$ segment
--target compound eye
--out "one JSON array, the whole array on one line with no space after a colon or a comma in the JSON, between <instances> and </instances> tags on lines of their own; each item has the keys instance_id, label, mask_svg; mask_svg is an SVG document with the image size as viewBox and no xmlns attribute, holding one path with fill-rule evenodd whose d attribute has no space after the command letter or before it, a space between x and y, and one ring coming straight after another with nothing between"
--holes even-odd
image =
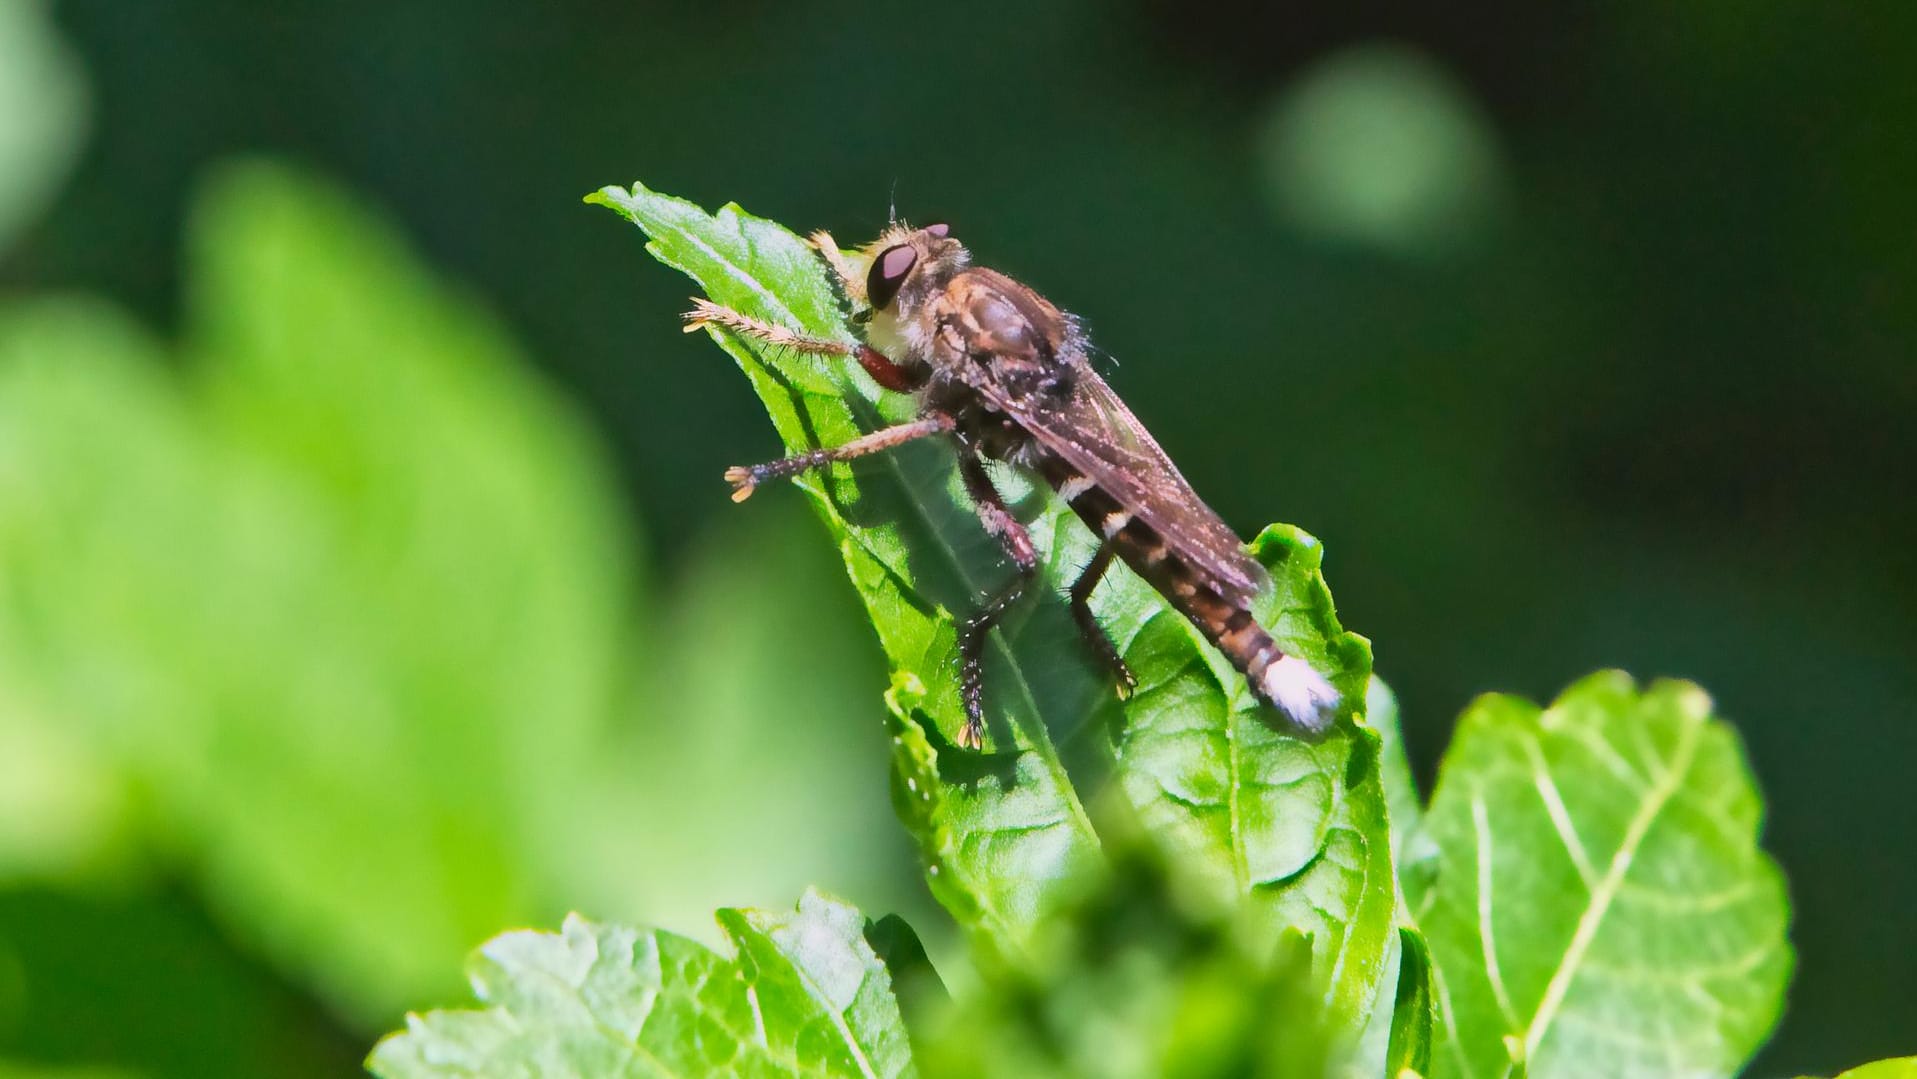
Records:
<instances>
[{"instance_id":1,"label":"compound eye","mask_svg":"<svg viewBox=\"0 0 1917 1079\"><path fill-rule=\"evenodd\" d=\"M867 288L867 298L874 309L884 308L891 304L902 284L913 268L918 256L916 251L908 245L896 245L881 252L874 260L868 275Z\"/></svg>"},{"instance_id":2,"label":"compound eye","mask_svg":"<svg viewBox=\"0 0 1917 1079\"><path fill-rule=\"evenodd\" d=\"M950 232L950 228L949 224L943 223L936 223L924 227L922 231L936 238L943 239L949 237Z\"/></svg>"}]
</instances>

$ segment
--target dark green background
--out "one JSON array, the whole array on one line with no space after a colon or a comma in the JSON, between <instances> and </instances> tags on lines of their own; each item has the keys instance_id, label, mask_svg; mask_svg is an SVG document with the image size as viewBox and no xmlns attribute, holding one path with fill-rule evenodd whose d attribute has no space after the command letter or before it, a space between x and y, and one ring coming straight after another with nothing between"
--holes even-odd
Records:
<instances>
[{"instance_id":1,"label":"dark green background","mask_svg":"<svg viewBox=\"0 0 1917 1079\"><path fill-rule=\"evenodd\" d=\"M97 91L93 142L59 204L0 264L0 286L104 290L162 325L178 311L181 212L207 164L240 151L267 151L315 164L386 205L430 255L491 301L612 438L663 575L682 561L727 504L718 471L777 449L755 401L707 343L676 331L688 284L649 262L634 231L578 198L598 185L630 181L861 240L884 223L889 198L909 217L950 221L982 259L1022 276L1083 317L1120 364L1112 378L1199 488L1242 533L1281 518L1318 534L1346 623L1374 640L1378 665L1403 699L1412 753L1427 777L1461 705L1487 689L1542 697L1599 665L1699 680L1743 731L1771 808L1766 840L1791 879L1800 965L1786 1018L1757 1074L1836 1067L1917 1048L1917 801L1907 780L1916 759L1917 367L1917 6L1890 2L1784 6L1725 2L1319 6L1082 2L1039 5L558 4L68 0L54 9ZM1445 68L1488 118L1500 158L1500 197L1468 241L1417 259L1307 235L1272 214L1257 140L1274 102L1300 72L1343 47L1381 40L1413 45ZM145 914L207 936L189 898ZM168 1065L122 1037L111 1057L164 1075ZM347 1067L372 1032L321 1032ZM94 1059L97 1048L39 1045L49 1059ZM289 1030L309 1030L289 989Z\"/></svg>"}]
</instances>

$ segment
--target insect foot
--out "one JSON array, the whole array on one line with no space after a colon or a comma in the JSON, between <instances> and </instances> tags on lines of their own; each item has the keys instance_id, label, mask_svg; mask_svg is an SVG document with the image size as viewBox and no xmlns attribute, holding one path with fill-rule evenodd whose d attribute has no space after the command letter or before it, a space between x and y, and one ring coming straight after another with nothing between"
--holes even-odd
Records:
<instances>
[{"instance_id":1,"label":"insect foot","mask_svg":"<svg viewBox=\"0 0 1917 1079\"><path fill-rule=\"evenodd\" d=\"M753 468L742 466L734 466L727 469L724 474L724 479L734 487L731 499L736 503L742 502L749 498L756 488L758 482Z\"/></svg>"},{"instance_id":2,"label":"insect foot","mask_svg":"<svg viewBox=\"0 0 1917 1079\"><path fill-rule=\"evenodd\" d=\"M693 309L680 315L683 333L693 333L710 325L727 326L730 320L725 317L730 312L702 297L692 297Z\"/></svg>"},{"instance_id":3,"label":"insect foot","mask_svg":"<svg viewBox=\"0 0 1917 1079\"><path fill-rule=\"evenodd\" d=\"M968 717L957 736L956 743L962 749L977 751L983 746L983 722Z\"/></svg>"}]
</instances>

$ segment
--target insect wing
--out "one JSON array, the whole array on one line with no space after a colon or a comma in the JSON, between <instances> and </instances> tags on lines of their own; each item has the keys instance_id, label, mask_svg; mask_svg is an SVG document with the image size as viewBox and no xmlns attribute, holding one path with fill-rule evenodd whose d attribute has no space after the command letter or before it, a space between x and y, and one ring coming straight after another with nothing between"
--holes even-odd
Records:
<instances>
[{"instance_id":1,"label":"insect wing","mask_svg":"<svg viewBox=\"0 0 1917 1079\"><path fill-rule=\"evenodd\" d=\"M1137 519L1153 528L1204 584L1232 603L1247 604L1268 578L1262 567L1245 551L1238 537L1199 497L1145 428L1102 379L1081 361L1074 363L1070 389L1062 395L1030 395L1014 401L992 378L979 379L974 383L980 393L1017 420L1031 435L1106 492Z\"/></svg>"}]
</instances>

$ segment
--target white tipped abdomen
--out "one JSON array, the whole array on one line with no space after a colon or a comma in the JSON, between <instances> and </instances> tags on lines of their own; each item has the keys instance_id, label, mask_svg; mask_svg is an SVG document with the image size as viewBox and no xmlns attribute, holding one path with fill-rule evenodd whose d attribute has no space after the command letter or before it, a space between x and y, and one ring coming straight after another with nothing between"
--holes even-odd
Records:
<instances>
[{"instance_id":1,"label":"white tipped abdomen","mask_svg":"<svg viewBox=\"0 0 1917 1079\"><path fill-rule=\"evenodd\" d=\"M1341 696L1323 676L1298 657L1287 655L1264 668L1260 682L1263 695L1300 727L1313 733L1322 732L1331 726Z\"/></svg>"}]
</instances>

